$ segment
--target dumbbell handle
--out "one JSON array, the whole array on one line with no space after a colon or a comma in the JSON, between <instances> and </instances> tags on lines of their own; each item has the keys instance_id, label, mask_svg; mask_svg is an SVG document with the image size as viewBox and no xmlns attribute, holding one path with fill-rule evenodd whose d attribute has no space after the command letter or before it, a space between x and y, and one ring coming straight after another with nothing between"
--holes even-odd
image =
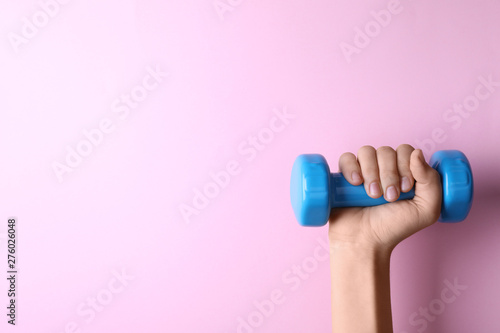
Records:
<instances>
[{"instance_id":1,"label":"dumbbell handle","mask_svg":"<svg viewBox=\"0 0 500 333\"><path fill-rule=\"evenodd\" d=\"M375 199L368 196L363 185L356 186L349 183L341 173L331 173L330 190L333 195L330 196L331 200L330 204L332 208L339 207L362 207L375 206L388 203L383 196ZM402 192L397 200L411 199L415 196L414 187L407 193Z\"/></svg>"}]
</instances>

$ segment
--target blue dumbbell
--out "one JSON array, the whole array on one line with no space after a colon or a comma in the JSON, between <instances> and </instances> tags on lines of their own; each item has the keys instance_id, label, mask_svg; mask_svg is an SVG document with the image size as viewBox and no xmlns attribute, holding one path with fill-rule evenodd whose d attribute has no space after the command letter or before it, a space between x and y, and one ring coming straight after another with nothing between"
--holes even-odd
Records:
<instances>
[{"instance_id":1,"label":"blue dumbbell","mask_svg":"<svg viewBox=\"0 0 500 333\"><path fill-rule=\"evenodd\" d=\"M327 161L321 154L305 154L297 157L292 169L290 193L293 210L298 221L303 226L324 226L328 221L331 209L338 207L360 207L373 206L388 203L383 197L375 199L368 196L363 185L354 186L348 183L341 173L331 173ZM459 222L465 219L471 208L473 197L473 176L469 162L464 154L457 150L444 150L435 152L432 156L429 164L439 172L443 188L442 206L439 221L444 222ZM408 192L401 194L397 200L404 200L414 198L414 188Z\"/></svg>"}]
</instances>

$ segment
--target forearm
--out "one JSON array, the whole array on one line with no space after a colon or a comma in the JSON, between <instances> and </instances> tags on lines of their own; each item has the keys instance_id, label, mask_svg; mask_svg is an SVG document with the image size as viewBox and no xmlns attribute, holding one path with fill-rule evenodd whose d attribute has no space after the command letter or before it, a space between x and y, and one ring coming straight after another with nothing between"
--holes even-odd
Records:
<instances>
[{"instance_id":1,"label":"forearm","mask_svg":"<svg viewBox=\"0 0 500 333\"><path fill-rule=\"evenodd\" d=\"M392 322L390 292L390 250L385 250L358 248L351 246L342 246L331 243L332 302L333 333L393 333Z\"/></svg>"}]
</instances>

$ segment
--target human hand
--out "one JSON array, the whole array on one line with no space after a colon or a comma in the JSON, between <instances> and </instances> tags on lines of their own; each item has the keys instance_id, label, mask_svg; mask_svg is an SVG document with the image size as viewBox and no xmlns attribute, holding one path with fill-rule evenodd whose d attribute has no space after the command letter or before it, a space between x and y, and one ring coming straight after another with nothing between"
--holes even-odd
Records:
<instances>
[{"instance_id":1,"label":"human hand","mask_svg":"<svg viewBox=\"0 0 500 333\"><path fill-rule=\"evenodd\" d=\"M330 215L329 232L330 243L332 247L346 247L367 248L373 250L386 250L390 252L401 241L418 231L436 222L440 215L442 195L441 181L438 172L426 163L421 150L415 150L411 145L403 144L398 147L396 151L390 147L384 146L376 150L370 146L364 146L359 149L357 158L353 153L344 153L339 160L339 170L350 184L355 185L363 184L368 195L373 198L378 198L383 195L390 203L377 206L365 207L335 208ZM396 201L401 192L409 192L415 183L415 195L413 199Z\"/></svg>"}]
</instances>

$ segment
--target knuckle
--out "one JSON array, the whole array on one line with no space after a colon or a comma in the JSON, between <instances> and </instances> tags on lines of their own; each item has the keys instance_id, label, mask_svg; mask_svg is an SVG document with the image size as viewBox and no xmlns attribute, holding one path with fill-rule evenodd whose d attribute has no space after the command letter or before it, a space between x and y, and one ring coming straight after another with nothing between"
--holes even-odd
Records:
<instances>
[{"instance_id":1,"label":"knuckle","mask_svg":"<svg viewBox=\"0 0 500 333\"><path fill-rule=\"evenodd\" d=\"M414 147L408 144L402 144L398 146L396 150L398 151L405 150L414 150Z\"/></svg>"},{"instance_id":2,"label":"knuckle","mask_svg":"<svg viewBox=\"0 0 500 333\"><path fill-rule=\"evenodd\" d=\"M398 160L397 164L397 168L398 168L400 174L408 176L409 175L411 175L410 163L405 161Z\"/></svg>"},{"instance_id":3,"label":"knuckle","mask_svg":"<svg viewBox=\"0 0 500 333\"><path fill-rule=\"evenodd\" d=\"M382 146L377 149L377 154L395 154L395 152L393 148L389 146Z\"/></svg>"},{"instance_id":4,"label":"knuckle","mask_svg":"<svg viewBox=\"0 0 500 333\"><path fill-rule=\"evenodd\" d=\"M378 168L374 167L365 167L362 172L364 177L369 178L374 180L378 179L379 175Z\"/></svg>"},{"instance_id":5,"label":"knuckle","mask_svg":"<svg viewBox=\"0 0 500 333\"><path fill-rule=\"evenodd\" d=\"M381 179L390 180L395 181L399 179L399 178L398 174L394 171L390 170L384 170L386 171L382 171L380 174Z\"/></svg>"},{"instance_id":6,"label":"knuckle","mask_svg":"<svg viewBox=\"0 0 500 333\"><path fill-rule=\"evenodd\" d=\"M341 155L339 160L342 161L351 159L355 158L354 154L350 152L346 152Z\"/></svg>"},{"instance_id":7,"label":"knuckle","mask_svg":"<svg viewBox=\"0 0 500 333\"><path fill-rule=\"evenodd\" d=\"M375 152L375 148L369 145L365 145L361 147L358 151L358 155L363 154L365 154L371 152Z\"/></svg>"}]
</instances>

